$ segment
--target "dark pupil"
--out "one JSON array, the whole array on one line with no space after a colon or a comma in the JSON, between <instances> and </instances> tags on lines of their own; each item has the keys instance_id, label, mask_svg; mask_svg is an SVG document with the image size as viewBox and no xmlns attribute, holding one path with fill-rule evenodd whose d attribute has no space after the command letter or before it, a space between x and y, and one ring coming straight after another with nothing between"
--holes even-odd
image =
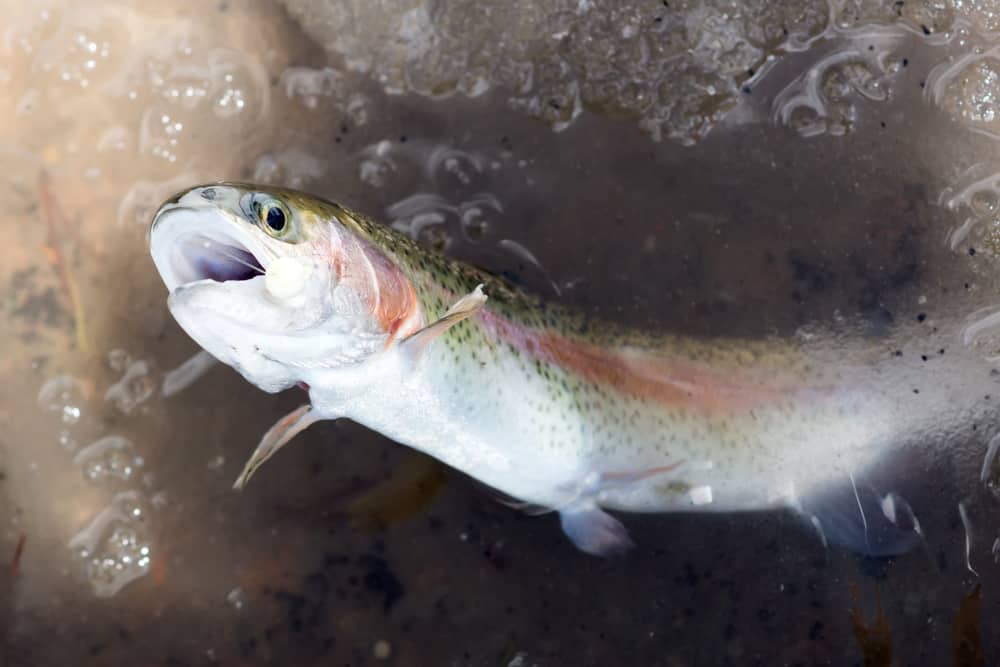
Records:
<instances>
[{"instance_id":1,"label":"dark pupil","mask_svg":"<svg viewBox=\"0 0 1000 667\"><path fill-rule=\"evenodd\" d=\"M276 206L268 207L265 220L267 225L272 229L276 231L281 231L284 227L286 222L284 213L280 207Z\"/></svg>"}]
</instances>

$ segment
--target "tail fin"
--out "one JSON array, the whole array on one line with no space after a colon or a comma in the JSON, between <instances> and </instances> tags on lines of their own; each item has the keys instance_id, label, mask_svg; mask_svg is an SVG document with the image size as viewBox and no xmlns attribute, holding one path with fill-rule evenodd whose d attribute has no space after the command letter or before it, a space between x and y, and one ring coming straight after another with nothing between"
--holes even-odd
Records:
<instances>
[{"instance_id":1,"label":"tail fin","mask_svg":"<svg viewBox=\"0 0 1000 667\"><path fill-rule=\"evenodd\" d=\"M908 502L899 493L891 492L882 495L871 485L848 475L845 483L833 485L802 500L798 509L818 533L825 544L842 547L864 556L883 557L899 555L908 552L924 540L920 524Z\"/></svg>"}]
</instances>

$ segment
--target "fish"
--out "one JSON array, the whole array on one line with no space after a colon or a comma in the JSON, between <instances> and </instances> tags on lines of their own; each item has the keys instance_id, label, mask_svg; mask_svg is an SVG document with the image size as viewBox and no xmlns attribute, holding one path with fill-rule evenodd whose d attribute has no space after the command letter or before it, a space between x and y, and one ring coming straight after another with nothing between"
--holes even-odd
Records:
<instances>
[{"instance_id":1,"label":"fish","mask_svg":"<svg viewBox=\"0 0 1000 667\"><path fill-rule=\"evenodd\" d=\"M921 526L906 497L884 482L886 474L907 463L904 434L951 437L981 417L982 406L966 397L997 385L985 368L969 365L956 381L912 375L891 342L814 335L754 338L703 338L637 330L586 316L558 302L531 294L506 280L428 248L350 208L300 191L233 181L196 186L170 198L155 214L149 232L150 256L168 291L167 305L174 319L203 349L267 393L302 387L310 399L265 432L234 486L242 489L262 464L309 426L321 420L349 419L434 458L493 489L513 506L540 513L557 512L563 533L581 551L604 558L626 552L634 543L617 513L792 511L824 542L874 557L904 554L924 539ZM957 405L946 422L939 415L941 405Z\"/></svg>"}]
</instances>

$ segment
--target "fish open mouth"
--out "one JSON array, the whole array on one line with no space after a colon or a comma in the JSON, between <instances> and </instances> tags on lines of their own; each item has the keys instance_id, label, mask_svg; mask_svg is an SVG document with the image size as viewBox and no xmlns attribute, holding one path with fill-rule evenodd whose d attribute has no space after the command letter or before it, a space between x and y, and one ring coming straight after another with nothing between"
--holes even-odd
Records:
<instances>
[{"instance_id":1,"label":"fish open mouth","mask_svg":"<svg viewBox=\"0 0 1000 667\"><path fill-rule=\"evenodd\" d=\"M179 240L174 248L172 262L175 273L185 283L209 279L216 282L245 281L264 274L264 269L253 253L234 240L230 239L222 240L201 234L194 234Z\"/></svg>"},{"instance_id":2,"label":"fish open mouth","mask_svg":"<svg viewBox=\"0 0 1000 667\"><path fill-rule=\"evenodd\" d=\"M220 226L220 218L208 211L201 211L184 207L173 207L162 212L154 223L150 241L153 259L168 289L172 290L183 285L208 280L219 283L250 280L265 273L264 265L252 249L225 222Z\"/></svg>"}]
</instances>

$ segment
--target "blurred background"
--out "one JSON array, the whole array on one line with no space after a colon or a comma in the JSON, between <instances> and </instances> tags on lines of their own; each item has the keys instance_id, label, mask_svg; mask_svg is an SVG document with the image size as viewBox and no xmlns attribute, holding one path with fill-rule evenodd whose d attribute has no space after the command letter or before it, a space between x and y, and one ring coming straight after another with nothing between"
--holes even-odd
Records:
<instances>
[{"instance_id":1,"label":"blurred background","mask_svg":"<svg viewBox=\"0 0 1000 667\"><path fill-rule=\"evenodd\" d=\"M578 553L562 536L555 516L527 517L507 508L477 484L352 423L320 423L268 464L242 494L229 487L264 430L302 400L294 393L266 396L227 368L210 366L171 318L145 243L150 216L169 194L199 182L236 178L301 188L346 203L426 243L596 315L639 326L694 335L789 336L831 325L877 337L900 321L929 318L947 346L963 348L987 369L1000 360L1000 7L990 0L696 0L644 1L224 0L167 2L3 0L0 27L0 374L0 665L630 665L995 664L999 657L997 485L982 459L997 424L983 424L983 438L939 438L940 473L912 501L927 531L927 547L892 562L874 562L829 549L787 513L625 517L639 548L625 560L601 561Z\"/></svg>"}]
</instances>

